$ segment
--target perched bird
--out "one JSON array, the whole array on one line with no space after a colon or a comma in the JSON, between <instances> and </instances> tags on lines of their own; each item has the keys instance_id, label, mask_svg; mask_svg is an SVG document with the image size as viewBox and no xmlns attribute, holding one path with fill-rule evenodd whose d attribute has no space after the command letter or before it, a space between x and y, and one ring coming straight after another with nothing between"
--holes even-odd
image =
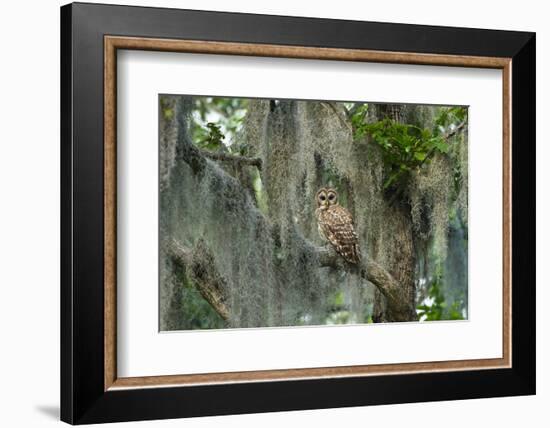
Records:
<instances>
[{"instance_id":1,"label":"perched bird","mask_svg":"<svg viewBox=\"0 0 550 428\"><path fill-rule=\"evenodd\" d=\"M330 243L335 248L336 252L348 262L354 264L358 264L360 260L360 249L358 243L358 238L355 230L352 216L347 209L339 205L338 200L338 194L336 190L332 188L321 188L316 195L316 202L317 206L316 213L319 232L322 238Z\"/></svg>"}]
</instances>

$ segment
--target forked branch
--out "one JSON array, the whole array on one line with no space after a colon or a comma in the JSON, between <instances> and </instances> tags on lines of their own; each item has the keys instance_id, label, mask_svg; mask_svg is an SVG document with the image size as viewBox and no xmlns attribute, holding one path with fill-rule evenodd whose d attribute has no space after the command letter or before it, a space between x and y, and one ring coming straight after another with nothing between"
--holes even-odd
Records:
<instances>
[{"instance_id":1,"label":"forked branch","mask_svg":"<svg viewBox=\"0 0 550 428\"><path fill-rule=\"evenodd\" d=\"M226 301L226 292L227 288L225 279L219 273L215 267L214 258L203 241L200 239L192 250L182 245L175 240L171 240L166 246L170 255L186 269L187 275L193 280L202 296L223 319L228 321L230 313Z\"/></svg>"},{"instance_id":2,"label":"forked branch","mask_svg":"<svg viewBox=\"0 0 550 428\"><path fill-rule=\"evenodd\" d=\"M262 169L262 159L242 156L228 153L217 152L213 152L205 150L201 150L200 152L203 156L213 160L219 160L217 161L227 162L240 165L255 166L260 170Z\"/></svg>"}]
</instances>

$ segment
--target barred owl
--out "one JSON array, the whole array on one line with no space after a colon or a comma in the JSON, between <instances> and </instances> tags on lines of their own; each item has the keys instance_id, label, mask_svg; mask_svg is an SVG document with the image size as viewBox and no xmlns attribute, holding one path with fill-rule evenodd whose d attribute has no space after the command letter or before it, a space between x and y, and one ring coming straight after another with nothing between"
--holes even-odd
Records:
<instances>
[{"instance_id":1,"label":"barred owl","mask_svg":"<svg viewBox=\"0 0 550 428\"><path fill-rule=\"evenodd\" d=\"M329 188L321 188L316 195L316 202L317 206L316 213L319 232L322 238L330 243L334 248L338 254L348 262L356 265L360 259L360 253L357 235L354 228L353 219L351 215L347 209L339 205L338 200L338 194L335 189Z\"/></svg>"}]
</instances>

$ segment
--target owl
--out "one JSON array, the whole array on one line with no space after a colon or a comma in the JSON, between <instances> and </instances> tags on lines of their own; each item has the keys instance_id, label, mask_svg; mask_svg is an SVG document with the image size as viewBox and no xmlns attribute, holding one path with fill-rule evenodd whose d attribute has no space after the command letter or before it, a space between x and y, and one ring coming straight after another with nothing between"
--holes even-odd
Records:
<instances>
[{"instance_id":1,"label":"owl","mask_svg":"<svg viewBox=\"0 0 550 428\"><path fill-rule=\"evenodd\" d=\"M319 232L322 238L330 243L339 255L343 257L348 262L354 264L358 264L360 260L360 251L358 243L358 238L354 228L353 219L351 215L347 209L339 205L338 200L338 194L335 189L329 188L321 188L316 195L316 202L317 206L316 213Z\"/></svg>"}]
</instances>

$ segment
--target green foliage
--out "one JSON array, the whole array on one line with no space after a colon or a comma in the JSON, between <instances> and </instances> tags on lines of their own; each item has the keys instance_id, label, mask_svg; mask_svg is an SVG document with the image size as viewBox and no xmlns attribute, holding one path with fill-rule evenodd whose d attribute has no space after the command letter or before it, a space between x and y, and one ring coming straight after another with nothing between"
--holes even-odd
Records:
<instances>
[{"instance_id":1,"label":"green foliage","mask_svg":"<svg viewBox=\"0 0 550 428\"><path fill-rule=\"evenodd\" d=\"M387 188L393 184L398 182L407 177L410 172L423 165L432 156L437 152L442 153L448 153L449 147L444 138L438 135L434 135L429 129L419 127L412 125L398 123L390 119L384 119L380 121L372 124L364 124L358 129L370 134L377 145L382 148L383 160L389 170L383 187Z\"/></svg>"},{"instance_id":2,"label":"green foliage","mask_svg":"<svg viewBox=\"0 0 550 428\"><path fill-rule=\"evenodd\" d=\"M194 100L194 107L190 133L193 140L199 147L209 150L218 151L227 151L233 153L245 154L242 147L235 144L235 137L241 128L247 110L248 100L239 98L197 97Z\"/></svg>"},{"instance_id":3,"label":"green foliage","mask_svg":"<svg viewBox=\"0 0 550 428\"><path fill-rule=\"evenodd\" d=\"M368 104L358 105L353 107L351 111L352 112L351 117L352 126L355 131L354 136L355 139L360 139L366 134L367 130L364 126L364 120L368 112Z\"/></svg>"},{"instance_id":4,"label":"green foliage","mask_svg":"<svg viewBox=\"0 0 550 428\"><path fill-rule=\"evenodd\" d=\"M434 128L430 129L408 124L399 123L388 118L372 123L365 122L365 118L368 111L368 104L363 104L352 109L351 120L354 131L354 140L362 139L366 135L370 135L373 142L381 148L384 163L387 169L387 174L384 189L406 180L411 172L430 162L432 157L438 153L444 154L448 153L450 146L446 138L449 127L453 127L466 119L466 108L462 107L441 108L439 113L434 122Z\"/></svg>"},{"instance_id":5,"label":"green foliage","mask_svg":"<svg viewBox=\"0 0 550 428\"><path fill-rule=\"evenodd\" d=\"M453 107L441 108L439 113L435 120L435 124L434 133L440 135L445 134L448 128L452 126L456 126L466 120L467 112L466 107L456 106L458 107Z\"/></svg>"},{"instance_id":6,"label":"green foliage","mask_svg":"<svg viewBox=\"0 0 550 428\"><path fill-rule=\"evenodd\" d=\"M221 131L220 126L209 121L206 125L206 129L202 127L197 129L197 133L195 143L200 147L209 150L217 151L221 149L221 150L225 150L225 145L224 147L223 141L225 138L224 134Z\"/></svg>"},{"instance_id":7,"label":"green foliage","mask_svg":"<svg viewBox=\"0 0 550 428\"><path fill-rule=\"evenodd\" d=\"M440 274L438 274L429 287L428 298L421 304L417 306L417 313L420 320L425 321L450 320L460 320L464 319L460 310L460 302L457 301L453 302L449 305L445 300L442 290L443 286L441 282L442 278Z\"/></svg>"}]
</instances>

